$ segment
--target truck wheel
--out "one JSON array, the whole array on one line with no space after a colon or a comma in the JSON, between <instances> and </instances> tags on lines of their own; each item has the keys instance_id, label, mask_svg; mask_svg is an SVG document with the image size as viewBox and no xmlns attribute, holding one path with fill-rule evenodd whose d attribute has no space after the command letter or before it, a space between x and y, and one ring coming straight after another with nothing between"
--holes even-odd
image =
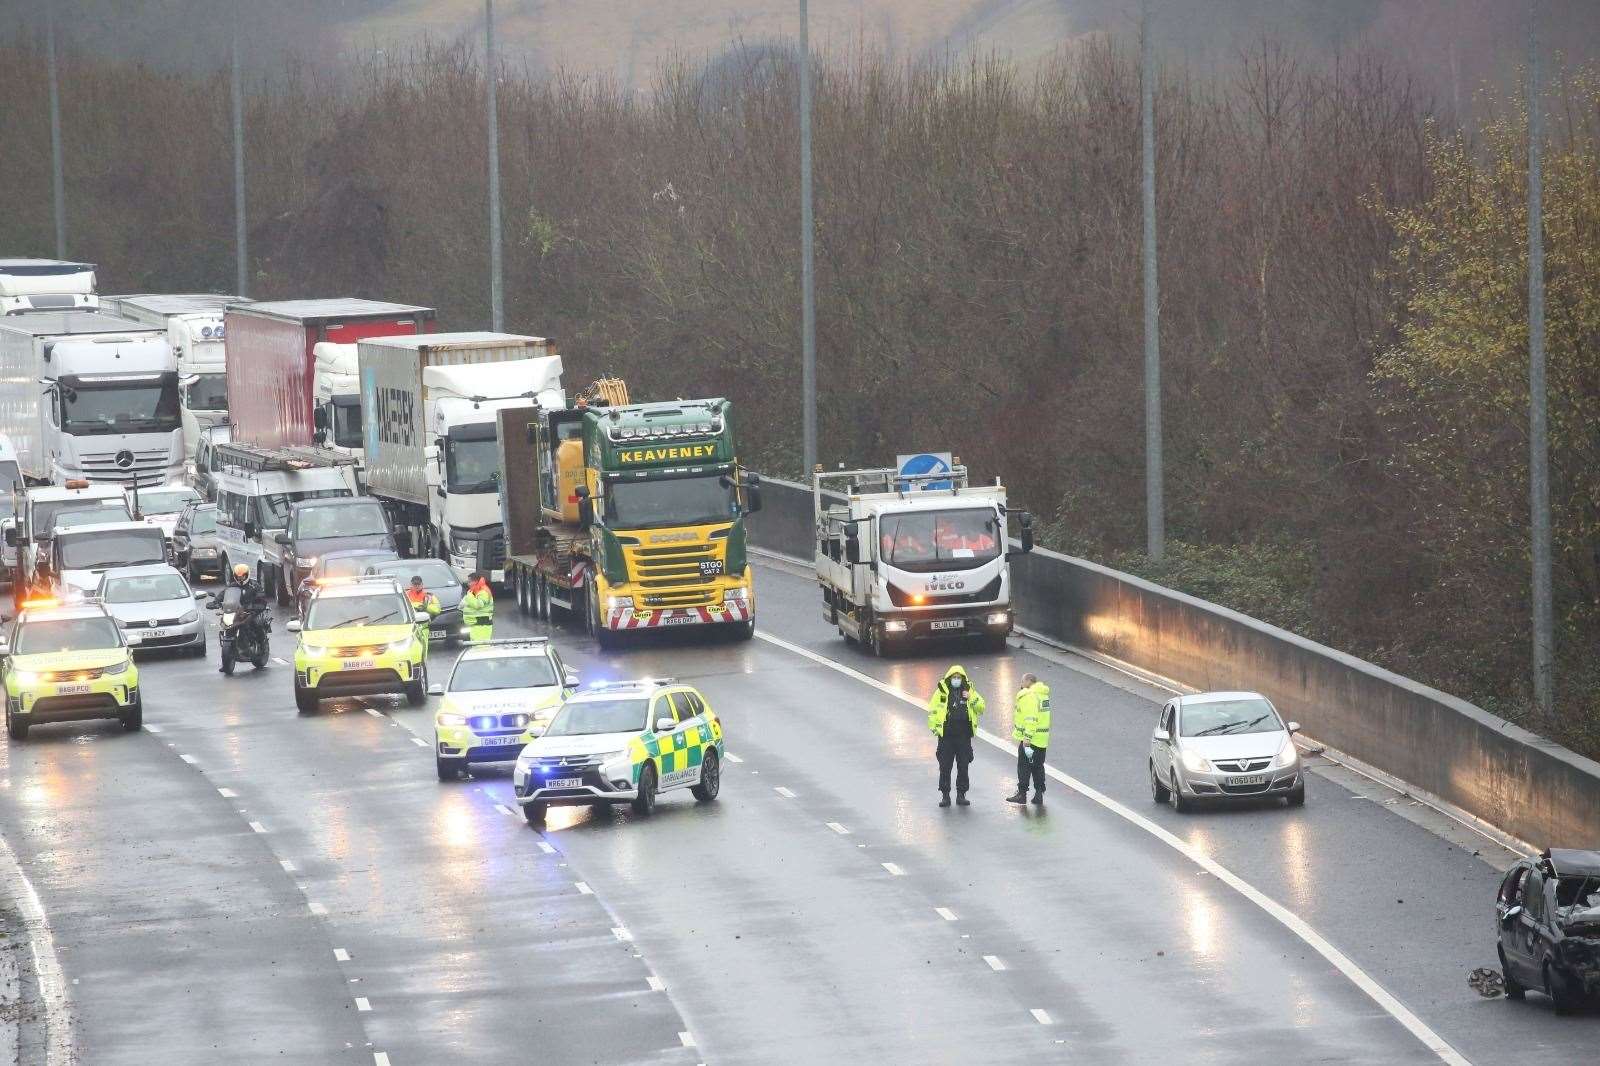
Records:
<instances>
[{"instance_id":1,"label":"truck wheel","mask_svg":"<svg viewBox=\"0 0 1600 1066\"><path fill-rule=\"evenodd\" d=\"M736 642L742 642L751 640L755 632L755 623L753 619L732 623L728 627L728 631L732 639Z\"/></svg>"},{"instance_id":2,"label":"truck wheel","mask_svg":"<svg viewBox=\"0 0 1600 1066\"><path fill-rule=\"evenodd\" d=\"M535 605L535 616L540 620L548 623L554 619L554 613L549 582L544 575L540 574L534 577Z\"/></svg>"}]
</instances>

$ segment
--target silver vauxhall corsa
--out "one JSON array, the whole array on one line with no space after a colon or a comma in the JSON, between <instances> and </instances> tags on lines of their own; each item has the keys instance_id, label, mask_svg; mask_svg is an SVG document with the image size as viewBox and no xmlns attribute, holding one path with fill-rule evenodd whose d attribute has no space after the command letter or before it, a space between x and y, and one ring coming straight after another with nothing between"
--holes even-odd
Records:
<instances>
[{"instance_id":1,"label":"silver vauxhall corsa","mask_svg":"<svg viewBox=\"0 0 1600 1066\"><path fill-rule=\"evenodd\" d=\"M1153 799L1157 803L1170 803L1177 812L1188 811L1197 799L1254 799L1282 797L1293 807L1305 803L1304 773L1292 736L1299 728L1298 722L1285 723L1265 696L1252 692L1209 692L1175 697L1164 705L1150 743L1149 772Z\"/></svg>"}]
</instances>

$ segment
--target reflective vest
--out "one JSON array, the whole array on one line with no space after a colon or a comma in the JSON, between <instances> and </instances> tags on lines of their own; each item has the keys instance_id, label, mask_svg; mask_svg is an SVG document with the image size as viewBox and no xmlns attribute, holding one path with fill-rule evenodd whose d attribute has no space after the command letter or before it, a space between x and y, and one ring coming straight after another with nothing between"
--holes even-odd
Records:
<instances>
[{"instance_id":1,"label":"reflective vest","mask_svg":"<svg viewBox=\"0 0 1600 1066\"><path fill-rule=\"evenodd\" d=\"M1048 748L1051 723L1050 689L1041 681L1018 693L1014 717L1013 739L1036 748Z\"/></svg>"},{"instance_id":2,"label":"reflective vest","mask_svg":"<svg viewBox=\"0 0 1600 1066\"><path fill-rule=\"evenodd\" d=\"M462 602L463 617L468 625L492 623L494 611L494 599L492 591L485 585L481 587L475 586L464 595Z\"/></svg>"},{"instance_id":3,"label":"reflective vest","mask_svg":"<svg viewBox=\"0 0 1600 1066\"><path fill-rule=\"evenodd\" d=\"M415 590L408 587L406 591L407 599L412 605L414 609L425 611L430 616L437 616L441 611L441 604L436 596L423 590Z\"/></svg>"},{"instance_id":4,"label":"reflective vest","mask_svg":"<svg viewBox=\"0 0 1600 1066\"><path fill-rule=\"evenodd\" d=\"M967 713L975 736L979 719L984 712L985 702L973 686L963 667L954 664L944 675L928 703L928 726L936 736L943 737L947 717L949 692L948 683L951 676L959 674L965 679L964 684L967 702Z\"/></svg>"}]
</instances>

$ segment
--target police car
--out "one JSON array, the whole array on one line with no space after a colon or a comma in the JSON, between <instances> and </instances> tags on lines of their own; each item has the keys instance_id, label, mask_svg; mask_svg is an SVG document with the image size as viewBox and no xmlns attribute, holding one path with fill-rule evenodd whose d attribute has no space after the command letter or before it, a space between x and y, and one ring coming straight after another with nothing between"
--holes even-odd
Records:
<instances>
[{"instance_id":1,"label":"police car","mask_svg":"<svg viewBox=\"0 0 1600 1066\"><path fill-rule=\"evenodd\" d=\"M64 605L51 601L25 601L7 641L0 638L0 669L5 693L7 734L12 740L24 740L32 724L118 718L127 732L142 729L142 707L138 673L129 648L115 619L98 602Z\"/></svg>"},{"instance_id":2,"label":"police car","mask_svg":"<svg viewBox=\"0 0 1600 1066\"><path fill-rule=\"evenodd\" d=\"M415 610L391 577L353 579L319 586L307 605L304 619L287 622L288 632L300 634L294 660L296 705L301 713L313 713L321 699L342 696L392 693L405 695L412 706L422 706L428 695L426 661L427 639L418 639L419 625L426 627L428 615Z\"/></svg>"},{"instance_id":3,"label":"police car","mask_svg":"<svg viewBox=\"0 0 1600 1066\"><path fill-rule=\"evenodd\" d=\"M542 824L549 806L630 804L637 814L650 815L660 793L688 787L697 800L709 801L718 797L724 746L722 724L698 690L670 679L649 679L597 685L567 699L541 735L528 743L517 760L513 776L514 791L529 824Z\"/></svg>"},{"instance_id":4,"label":"police car","mask_svg":"<svg viewBox=\"0 0 1600 1066\"><path fill-rule=\"evenodd\" d=\"M576 689L579 677L566 669L547 637L492 640L469 645L457 659L446 685L435 687L433 694L445 697L435 716L435 743L437 776L442 781L454 780L469 763L514 761L528 742L543 732L564 698Z\"/></svg>"}]
</instances>

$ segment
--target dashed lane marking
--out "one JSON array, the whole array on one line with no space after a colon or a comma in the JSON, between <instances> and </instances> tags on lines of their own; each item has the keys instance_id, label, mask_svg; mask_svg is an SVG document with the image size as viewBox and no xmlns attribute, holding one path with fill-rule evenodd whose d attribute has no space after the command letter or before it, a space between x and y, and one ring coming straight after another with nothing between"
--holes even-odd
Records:
<instances>
[{"instance_id":1,"label":"dashed lane marking","mask_svg":"<svg viewBox=\"0 0 1600 1066\"><path fill-rule=\"evenodd\" d=\"M351 957L348 951L343 948L334 948L333 953L334 957L337 962L349 962Z\"/></svg>"},{"instance_id":2,"label":"dashed lane marking","mask_svg":"<svg viewBox=\"0 0 1600 1066\"><path fill-rule=\"evenodd\" d=\"M950 922L954 922L958 920L957 916L950 908L944 907L936 907L934 911L944 920Z\"/></svg>"},{"instance_id":3,"label":"dashed lane marking","mask_svg":"<svg viewBox=\"0 0 1600 1066\"><path fill-rule=\"evenodd\" d=\"M272 659L273 662L281 666L286 666L290 665L288 661L283 658L274 656Z\"/></svg>"},{"instance_id":4,"label":"dashed lane marking","mask_svg":"<svg viewBox=\"0 0 1600 1066\"><path fill-rule=\"evenodd\" d=\"M695 1041L690 1032L680 1031L678 1037L683 1047L695 1047Z\"/></svg>"},{"instance_id":5,"label":"dashed lane marking","mask_svg":"<svg viewBox=\"0 0 1600 1066\"><path fill-rule=\"evenodd\" d=\"M315 916L325 916L329 913L326 905L318 901L310 901L308 904L308 912Z\"/></svg>"},{"instance_id":6,"label":"dashed lane marking","mask_svg":"<svg viewBox=\"0 0 1600 1066\"><path fill-rule=\"evenodd\" d=\"M852 831L842 824L837 822L827 822L826 825L829 829L840 835L850 835Z\"/></svg>"},{"instance_id":7,"label":"dashed lane marking","mask_svg":"<svg viewBox=\"0 0 1600 1066\"><path fill-rule=\"evenodd\" d=\"M163 731L162 727L154 724L147 724L144 725L144 729L150 733L159 734Z\"/></svg>"},{"instance_id":8,"label":"dashed lane marking","mask_svg":"<svg viewBox=\"0 0 1600 1066\"><path fill-rule=\"evenodd\" d=\"M730 763L738 764L744 761L740 756L732 753L727 753L725 756Z\"/></svg>"},{"instance_id":9,"label":"dashed lane marking","mask_svg":"<svg viewBox=\"0 0 1600 1066\"><path fill-rule=\"evenodd\" d=\"M1038 1008L1032 1008L1029 1012L1039 1024L1046 1025L1053 1025L1051 1017L1046 1010Z\"/></svg>"},{"instance_id":10,"label":"dashed lane marking","mask_svg":"<svg viewBox=\"0 0 1600 1066\"><path fill-rule=\"evenodd\" d=\"M411 742L418 746L429 747L428 742L417 736L411 736Z\"/></svg>"},{"instance_id":11,"label":"dashed lane marking","mask_svg":"<svg viewBox=\"0 0 1600 1066\"><path fill-rule=\"evenodd\" d=\"M647 980L648 986L652 991L661 992L665 990L665 985L660 977L653 975L648 975Z\"/></svg>"},{"instance_id":12,"label":"dashed lane marking","mask_svg":"<svg viewBox=\"0 0 1600 1066\"><path fill-rule=\"evenodd\" d=\"M1045 766L1046 774L1104 809L1163 842L1252 902L1318 953L1448 1066L1471 1066L1470 1062L1399 1000L1299 916L1266 895L1201 850L1123 804L1053 766ZM924 706L923 700L857 670L759 629L755 635L771 644L866 685L921 710ZM987 730L977 730L976 738L1008 754L1014 751L1014 744Z\"/></svg>"},{"instance_id":13,"label":"dashed lane marking","mask_svg":"<svg viewBox=\"0 0 1600 1066\"><path fill-rule=\"evenodd\" d=\"M217 790L220 796L224 798L237 798L238 794L235 790L225 787L219 787Z\"/></svg>"},{"instance_id":14,"label":"dashed lane marking","mask_svg":"<svg viewBox=\"0 0 1600 1066\"><path fill-rule=\"evenodd\" d=\"M366 712L371 716L379 718L384 717L383 712L373 707L369 706L364 708Z\"/></svg>"},{"instance_id":15,"label":"dashed lane marking","mask_svg":"<svg viewBox=\"0 0 1600 1066\"><path fill-rule=\"evenodd\" d=\"M904 876L905 872L898 864L890 862L885 862L880 865L892 876Z\"/></svg>"},{"instance_id":16,"label":"dashed lane marking","mask_svg":"<svg viewBox=\"0 0 1600 1066\"><path fill-rule=\"evenodd\" d=\"M982 960L993 970L997 972L1003 971L1007 968L1005 964L999 957L992 955L985 955Z\"/></svg>"},{"instance_id":17,"label":"dashed lane marking","mask_svg":"<svg viewBox=\"0 0 1600 1066\"><path fill-rule=\"evenodd\" d=\"M514 817L518 817L518 812L505 804L496 804L496 809L507 816Z\"/></svg>"},{"instance_id":18,"label":"dashed lane marking","mask_svg":"<svg viewBox=\"0 0 1600 1066\"><path fill-rule=\"evenodd\" d=\"M263 834L268 831L260 821L252 821L248 823L251 830L256 833Z\"/></svg>"},{"instance_id":19,"label":"dashed lane marking","mask_svg":"<svg viewBox=\"0 0 1600 1066\"><path fill-rule=\"evenodd\" d=\"M366 997L355 997L354 1001L358 1012L370 1012L372 1009L369 999Z\"/></svg>"},{"instance_id":20,"label":"dashed lane marking","mask_svg":"<svg viewBox=\"0 0 1600 1066\"><path fill-rule=\"evenodd\" d=\"M580 894L589 895L594 895L593 890L584 882L580 881L575 883L575 887Z\"/></svg>"},{"instance_id":21,"label":"dashed lane marking","mask_svg":"<svg viewBox=\"0 0 1600 1066\"><path fill-rule=\"evenodd\" d=\"M180 759L190 765L197 765L198 761L194 756L186 754L180 754Z\"/></svg>"},{"instance_id":22,"label":"dashed lane marking","mask_svg":"<svg viewBox=\"0 0 1600 1066\"><path fill-rule=\"evenodd\" d=\"M774 788L774 791L786 798L796 798L796 794L791 790L785 787L779 786Z\"/></svg>"},{"instance_id":23,"label":"dashed lane marking","mask_svg":"<svg viewBox=\"0 0 1600 1066\"><path fill-rule=\"evenodd\" d=\"M292 873L296 872L297 868L292 860L284 859L280 859L280 865L285 872Z\"/></svg>"},{"instance_id":24,"label":"dashed lane marking","mask_svg":"<svg viewBox=\"0 0 1600 1066\"><path fill-rule=\"evenodd\" d=\"M554 854L556 849L546 841L540 840L537 845L541 852L548 854Z\"/></svg>"},{"instance_id":25,"label":"dashed lane marking","mask_svg":"<svg viewBox=\"0 0 1600 1066\"><path fill-rule=\"evenodd\" d=\"M374 1066L391 1066L389 1055L385 1052L374 1052Z\"/></svg>"},{"instance_id":26,"label":"dashed lane marking","mask_svg":"<svg viewBox=\"0 0 1600 1066\"><path fill-rule=\"evenodd\" d=\"M612 932L616 939L623 942L631 942L633 939L631 932L624 927L618 926L611 929Z\"/></svg>"}]
</instances>

